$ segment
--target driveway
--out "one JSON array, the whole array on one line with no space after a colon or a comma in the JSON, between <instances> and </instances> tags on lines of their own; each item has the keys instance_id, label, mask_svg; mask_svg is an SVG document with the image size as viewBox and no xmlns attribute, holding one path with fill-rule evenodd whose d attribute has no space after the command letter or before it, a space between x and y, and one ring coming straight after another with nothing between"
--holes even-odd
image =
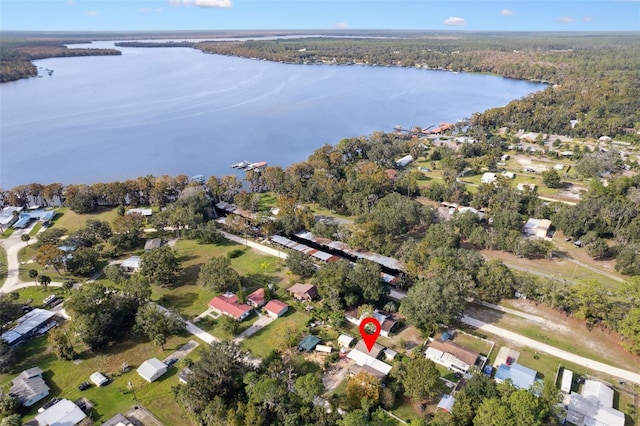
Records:
<instances>
[{"instance_id":1,"label":"driveway","mask_svg":"<svg viewBox=\"0 0 640 426\"><path fill-rule=\"evenodd\" d=\"M248 328L241 333L234 339L236 342L240 342L246 338L251 336L269 324L273 322L276 318L271 317L266 315L262 315Z\"/></svg>"}]
</instances>

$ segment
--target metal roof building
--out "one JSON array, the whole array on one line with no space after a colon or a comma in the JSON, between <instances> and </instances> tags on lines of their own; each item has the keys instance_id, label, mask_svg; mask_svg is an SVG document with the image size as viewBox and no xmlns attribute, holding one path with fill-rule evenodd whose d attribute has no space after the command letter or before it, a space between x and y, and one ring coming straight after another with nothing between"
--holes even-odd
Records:
<instances>
[{"instance_id":1,"label":"metal roof building","mask_svg":"<svg viewBox=\"0 0 640 426\"><path fill-rule=\"evenodd\" d=\"M27 340L31 337L38 333L39 329L44 325L51 320L55 313L47 310L36 308L17 320L18 325L4 333L0 337L4 340L11 346L17 345Z\"/></svg>"}]
</instances>

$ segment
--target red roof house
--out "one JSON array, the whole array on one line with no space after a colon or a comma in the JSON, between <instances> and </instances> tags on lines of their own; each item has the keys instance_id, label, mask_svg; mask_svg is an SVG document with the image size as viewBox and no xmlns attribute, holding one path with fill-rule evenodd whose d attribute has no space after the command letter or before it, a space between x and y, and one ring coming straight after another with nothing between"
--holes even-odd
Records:
<instances>
[{"instance_id":1,"label":"red roof house","mask_svg":"<svg viewBox=\"0 0 640 426\"><path fill-rule=\"evenodd\" d=\"M277 318L285 314L288 309L288 305L280 300L275 299L270 301L266 304L264 308L269 316Z\"/></svg>"},{"instance_id":2,"label":"red roof house","mask_svg":"<svg viewBox=\"0 0 640 426\"><path fill-rule=\"evenodd\" d=\"M266 302L265 297L265 292L264 288L260 288L247 296L246 301L247 303L255 308L259 308L263 306Z\"/></svg>"},{"instance_id":3,"label":"red roof house","mask_svg":"<svg viewBox=\"0 0 640 426\"><path fill-rule=\"evenodd\" d=\"M213 298L208 304L211 308L220 313L234 318L241 321L251 314L252 307L245 304L239 304L238 299L236 295L220 295Z\"/></svg>"}]
</instances>

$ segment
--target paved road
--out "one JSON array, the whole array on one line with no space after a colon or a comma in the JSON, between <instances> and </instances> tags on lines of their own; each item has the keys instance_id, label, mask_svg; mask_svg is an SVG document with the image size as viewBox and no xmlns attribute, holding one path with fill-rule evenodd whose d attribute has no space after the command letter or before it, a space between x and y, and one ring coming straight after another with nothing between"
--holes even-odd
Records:
<instances>
[{"instance_id":1,"label":"paved road","mask_svg":"<svg viewBox=\"0 0 640 426\"><path fill-rule=\"evenodd\" d=\"M23 283L19 277L19 272L20 264L18 258L18 251L27 246L27 243L20 240L22 235L29 232L30 228L25 230L15 230L8 238L0 240L0 244L5 250L7 254L7 263L6 267L7 271L7 277L5 282L0 291L2 293L8 293L23 287L33 286L33 283Z\"/></svg>"},{"instance_id":2,"label":"paved road","mask_svg":"<svg viewBox=\"0 0 640 426\"><path fill-rule=\"evenodd\" d=\"M504 338L535 349L540 352L544 352L561 359L572 362L579 365L614 376L633 383L640 384L640 374L615 367L568 352L512 332L508 330L491 325L465 315L462 317L461 321L478 329Z\"/></svg>"}]
</instances>

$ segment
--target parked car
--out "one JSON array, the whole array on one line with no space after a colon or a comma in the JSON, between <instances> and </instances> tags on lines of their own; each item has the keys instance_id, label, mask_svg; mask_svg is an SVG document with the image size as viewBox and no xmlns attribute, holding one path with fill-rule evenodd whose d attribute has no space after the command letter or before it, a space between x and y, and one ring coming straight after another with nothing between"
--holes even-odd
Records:
<instances>
[{"instance_id":1,"label":"parked car","mask_svg":"<svg viewBox=\"0 0 640 426\"><path fill-rule=\"evenodd\" d=\"M168 366L166 367L170 367L178 361L178 358L170 358L164 363Z\"/></svg>"},{"instance_id":2,"label":"parked car","mask_svg":"<svg viewBox=\"0 0 640 426\"><path fill-rule=\"evenodd\" d=\"M81 392L82 391L86 390L91 386L90 383L85 381L80 384L78 388Z\"/></svg>"},{"instance_id":3,"label":"parked car","mask_svg":"<svg viewBox=\"0 0 640 426\"><path fill-rule=\"evenodd\" d=\"M582 247L583 245L581 241L580 240L576 240L574 243L574 246L577 247Z\"/></svg>"}]
</instances>

